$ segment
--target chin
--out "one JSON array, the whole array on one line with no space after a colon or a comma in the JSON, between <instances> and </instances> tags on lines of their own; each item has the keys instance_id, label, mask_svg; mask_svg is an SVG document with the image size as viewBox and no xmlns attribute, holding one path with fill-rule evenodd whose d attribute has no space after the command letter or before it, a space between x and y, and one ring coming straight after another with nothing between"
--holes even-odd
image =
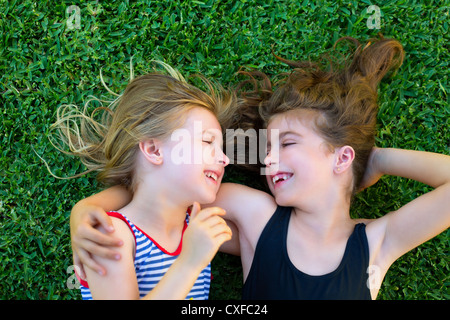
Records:
<instances>
[{"instance_id":1,"label":"chin","mask_svg":"<svg viewBox=\"0 0 450 320\"><path fill-rule=\"evenodd\" d=\"M277 196L277 195L274 196L275 200L275 201L277 204L277 205L285 207L290 207L294 206L294 201L290 200L292 199L287 198L281 194Z\"/></svg>"},{"instance_id":2,"label":"chin","mask_svg":"<svg viewBox=\"0 0 450 320\"><path fill-rule=\"evenodd\" d=\"M210 194L205 194L199 195L198 199L202 199L198 201L198 202L202 204L208 204L213 203L216 199L217 194L215 192L214 194L208 193Z\"/></svg>"}]
</instances>

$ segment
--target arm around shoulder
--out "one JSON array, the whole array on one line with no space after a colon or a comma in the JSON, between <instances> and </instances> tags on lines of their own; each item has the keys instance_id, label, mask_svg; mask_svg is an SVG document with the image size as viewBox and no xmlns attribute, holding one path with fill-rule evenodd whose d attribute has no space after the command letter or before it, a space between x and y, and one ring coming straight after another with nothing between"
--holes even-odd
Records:
<instances>
[{"instance_id":1,"label":"arm around shoulder","mask_svg":"<svg viewBox=\"0 0 450 320\"><path fill-rule=\"evenodd\" d=\"M112 260L95 256L96 261L106 267L108 271L106 275L102 275L90 269L86 270L88 284L92 294L93 299L108 300L136 300L140 299L140 294L134 262L135 242L134 236L125 222L119 219L114 218L112 219L116 235L123 240L123 245L117 250L123 257L119 260ZM181 254L170 267L162 278L154 288L145 295L142 299L147 300L155 300L184 299L191 289L197 278L201 270L204 266L197 263L193 263L188 259L191 257Z\"/></svg>"},{"instance_id":2,"label":"arm around shoulder","mask_svg":"<svg viewBox=\"0 0 450 320\"><path fill-rule=\"evenodd\" d=\"M70 223L72 235L78 235L78 227L88 224L92 227L94 227L98 224L105 228L105 231L112 232L114 229L112 225L111 220L106 214L107 211L112 211L120 209L130 202L131 196L129 192L123 187L119 186L115 186L81 200L75 204L71 211Z\"/></svg>"},{"instance_id":3,"label":"arm around shoulder","mask_svg":"<svg viewBox=\"0 0 450 320\"><path fill-rule=\"evenodd\" d=\"M268 213L270 217L275 210L277 205L273 196L267 193L244 185L233 183L223 183L220 188L214 205L222 208L226 211L226 215L224 218L233 222L239 227L248 223L251 223L254 218L255 220L255 215L259 215L260 218Z\"/></svg>"},{"instance_id":4,"label":"arm around shoulder","mask_svg":"<svg viewBox=\"0 0 450 320\"><path fill-rule=\"evenodd\" d=\"M108 259L98 256L93 257L96 263L100 264L107 269L107 273L103 275L87 267L86 272L87 280L93 299L109 300L120 299L124 300L139 299L139 292L134 265L134 238L128 226L125 222L118 219L112 218L112 223L115 229L114 234L122 239L123 245L118 248L113 249L123 257L119 260ZM102 233L105 231L102 227L98 227Z\"/></svg>"},{"instance_id":5,"label":"arm around shoulder","mask_svg":"<svg viewBox=\"0 0 450 320\"><path fill-rule=\"evenodd\" d=\"M131 196L125 188L120 186L115 186L101 192L79 201L72 209L70 219L70 229L75 263L81 267L82 276L84 276L84 269L83 265L93 269L97 272L106 273L106 269L92 258L92 255L111 259L115 259L120 255L117 251L103 246L119 246L123 243L120 238L110 235L114 230L111 218L105 212L110 211L117 210L124 206L131 200ZM97 230L100 225L104 232Z\"/></svg>"}]
</instances>

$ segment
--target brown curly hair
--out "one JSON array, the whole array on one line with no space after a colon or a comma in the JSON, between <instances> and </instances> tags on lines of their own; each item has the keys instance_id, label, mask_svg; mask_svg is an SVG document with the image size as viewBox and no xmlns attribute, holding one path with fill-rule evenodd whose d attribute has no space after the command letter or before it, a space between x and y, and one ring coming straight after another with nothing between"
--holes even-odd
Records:
<instances>
[{"instance_id":1,"label":"brown curly hair","mask_svg":"<svg viewBox=\"0 0 450 320\"><path fill-rule=\"evenodd\" d=\"M378 96L377 89L378 85L388 72L396 70L402 63L404 58L404 53L402 45L394 39L388 39L382 38L369 40L365 45L360 44L356 39L345 37L338 40L334 47L344 41L350 41L356 48L351 57L346 59L343 63L335 60L329 60L328 68L322 64L305 61L297 62L275 57L295 68L276 84L272 83L267 75L259 71L240 71L249 78L241 82L237 89L242 99L238 126L245 128L265 128L274 117L292 110L304 110L313 111L316 115L314 123L315 128L328 144L331 149L348 145L355 149L355 158L352 165L353 175L352 196L357 191L365 171L368 158L375 143L376 125L378 109ZM250 83L252 90L246 89Z\"/></svg>"}]
</instances>

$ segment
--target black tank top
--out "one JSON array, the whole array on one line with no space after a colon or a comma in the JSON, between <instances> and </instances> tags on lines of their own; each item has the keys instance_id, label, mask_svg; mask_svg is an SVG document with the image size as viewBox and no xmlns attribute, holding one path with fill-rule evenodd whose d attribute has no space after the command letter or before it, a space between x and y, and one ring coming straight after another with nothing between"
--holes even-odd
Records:
<instances>
[{"instance_id":1,"label":"black tank top","mask_svg":"<svg viewBox=\"0 0 450 320\"><path fill-rule=\"evenodd\" d=\"M247 300L251 299L272 300L307 299L311 300L330 299L371 299L370 291L367 284L368 277L369 251L365 227L362 223L356 225L354 230L348 240L343 258L337 269L325 275L313 276L303 273L294 266L288 257L287 248L287 234L292 208L279 206L265 227L258 241L250 271L243 287L243 299Z\"/></svg>"}]
</instances>

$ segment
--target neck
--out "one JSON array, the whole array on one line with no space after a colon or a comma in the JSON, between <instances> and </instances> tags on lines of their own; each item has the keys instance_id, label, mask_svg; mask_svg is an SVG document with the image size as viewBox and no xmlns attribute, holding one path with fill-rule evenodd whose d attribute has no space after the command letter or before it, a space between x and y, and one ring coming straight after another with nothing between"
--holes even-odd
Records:
<instances>
[{"instance_id":1,"label":"neck","mask_svg":"<svg viewBox=\"0 0 450 320\"><path fill-rule=\"evenodd\" d=\"M315 201L311 199L310 204L299 204L294 206L293 222L303 229L304 228L309 232L313 232L317 236L324 239L329 239L342 231L347 232L353 225L349 214L350 208L350 201L344 192L331 192L326 195L321 195L320 200Z\"/></svg>"},{"instance_id":2,"label":"neck","mask_svg":"<svg viewBox=\"0 0 450 320\"><path fill-rule=\"evenodd\" d=\"M174 229L179 229L184 223L186 216L186 211L189 205L189 204L178 201L177 200L170 191L160 186L156 186L155 183L147 183L142 180L134 193L132 201L125 207L120 210L137 224L141 225L144 227L150 225L155 228L169 232Z\"/></svg>"}]
</instances>

